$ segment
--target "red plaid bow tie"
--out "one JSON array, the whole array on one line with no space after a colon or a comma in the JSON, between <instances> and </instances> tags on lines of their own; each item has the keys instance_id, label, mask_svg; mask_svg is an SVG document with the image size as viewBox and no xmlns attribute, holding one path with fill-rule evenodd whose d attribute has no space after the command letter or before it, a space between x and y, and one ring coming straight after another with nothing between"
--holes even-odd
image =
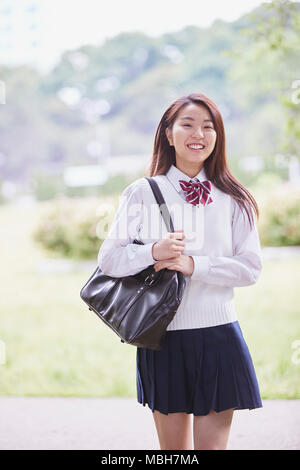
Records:
<instances>
[{"instance_id":1,"label":"red plaid bow tie","mask_svg":"<svg viewBox=\"0 0 300 470\"><path fill-rule=\"evenodd\" d=\"M188 193L185 196L185 200L190 203L194 205L199 205L199 203L205 206L212 202L213 202L212 198L209 196L211 192L211 182L207 180L200 182L201 181L194 182L191 180L188 182L184 180L179 180L180 185L183 190Z\"/></svg>"}]
</instances>

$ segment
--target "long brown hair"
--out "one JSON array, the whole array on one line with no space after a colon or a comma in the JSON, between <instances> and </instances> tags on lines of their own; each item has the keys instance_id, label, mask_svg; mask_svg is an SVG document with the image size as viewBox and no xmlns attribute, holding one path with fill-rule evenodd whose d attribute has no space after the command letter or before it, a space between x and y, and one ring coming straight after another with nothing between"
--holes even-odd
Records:
<instances>
[{"instance_id":1,"label":"long brown hair","mask_svg":"<svg viewBox=\"0 0 300 470\"><path fill-rule=\"evenodd\" d=\"M176 119L181 109L191 103L204 105L209 111L215 127L217 135L214 149L211 154L204 162L204 168L208 179L218 188L222 191L232 196L237 202L241 208L246 210L251 228L253 223L253 216L250 205L252 206L258 219L259 217L259 211L258 206L254 198L250 193L232 174L228 166L226 154L225 141L225 133L223 121L221 114L214 102L202 93L193 93L177 99L170 105L164 113L158 126L155 136L153 153L151 162L147 173L150 177L161 174L166 174L172 164L176 164L175 151L174 146L170 146L165 132L167 127L171 130Z\"/></svg>"}]
</instances>

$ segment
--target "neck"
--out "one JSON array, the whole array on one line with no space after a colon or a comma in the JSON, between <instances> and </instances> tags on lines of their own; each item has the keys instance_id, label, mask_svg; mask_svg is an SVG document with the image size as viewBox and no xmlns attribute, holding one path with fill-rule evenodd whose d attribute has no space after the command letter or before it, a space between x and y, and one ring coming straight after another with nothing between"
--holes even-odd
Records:
<instances>
[{"instance_id":1,"label":"neck","mask_svg":"<svg viewBox=\"0 0 300 470\"><path fill-rule=\"evenodd\" d=\"M192 168L190 164L184 165L182 162L178 163L177 160L175 165L177 169L178 169L188 176L188 177L192 178L196 177L199 172L203 169L203 165L202 163L196 168Z\"/></svg>"}]
</instances>

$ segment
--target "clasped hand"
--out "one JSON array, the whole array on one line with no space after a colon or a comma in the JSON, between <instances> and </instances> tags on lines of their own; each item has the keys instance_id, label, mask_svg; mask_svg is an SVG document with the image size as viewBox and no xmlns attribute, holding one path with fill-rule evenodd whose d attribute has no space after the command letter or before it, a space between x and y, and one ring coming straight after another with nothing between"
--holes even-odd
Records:
<instances>
[{"instance_id":1,"label":"clasped hand","mask_svg":"<svg viewBox=\"0 0 300 470\"><path fill-rule=\"evenodd\" d=\"M192 257L185 255L181 254L177 256L176 257L164 260L159 261L154 264L154 268L156 272L164 268L166 268L170 270L176 270L181 272L185 275L190 275L193 273L194 269L194 262Z\"/></svg>"}]
</instances>

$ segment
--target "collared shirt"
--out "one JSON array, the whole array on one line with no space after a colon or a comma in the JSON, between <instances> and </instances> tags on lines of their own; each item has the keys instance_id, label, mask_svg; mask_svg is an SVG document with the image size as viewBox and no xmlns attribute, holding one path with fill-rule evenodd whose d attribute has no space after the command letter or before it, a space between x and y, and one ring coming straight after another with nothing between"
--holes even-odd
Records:
<instances>
[{"instance_id":1,"label":"collared shirt","mask_svg":"<svg viewBox=\"0 0 300 470\"><path fill-rule=\"evenodd\" d=\"M176 165L171 165L170 169L169 170L166 175L168 179L174 187L179 193L185 201L185 196L186 194L181 187L179 180L185 180L189 182L190 180L194 182L201 181L201 182L207 180L205 169L203 167L200 171L195 177L191 178L189 177L175 166ZM196 205L196 207L200 207L200 203L199 205Z\"/></svg>"},{"instance_id":2,"label":"collared shirt","mask_svg":"<svg viewBox=\"0 0 300 470\"><path fill-rule=\"evenodd\" d=\"M167 330L208 327L231 322L237 319L233 298L233 288L251 285L257 282L262 269L262 261L261 250L256 223L250 228L247 214L239 206L232 196L228 195L212 184L211 195L213 202L205 206L195 206L185 201L185 194L179 183L180 179L191 180L189 176L180 171L174 164L165 175L157 175L153 177L161 191L173 220L174 229L184 229L185 237L185 248L182 255L192 256L194 263L194 272L186 278L187 283L181 303L172 322L168 326ZM167 230L148 181L144 178L140 178L124 189L116 212L108 233L98 252L98 265L105 274L114 277L121 277L135 274L157 262L152 255L152 245L166 235ZM204 168L194 177L202 181L207 179ZM132 244L135 238L140 239L145 245Z\"/></svg>"}]
</instances>

